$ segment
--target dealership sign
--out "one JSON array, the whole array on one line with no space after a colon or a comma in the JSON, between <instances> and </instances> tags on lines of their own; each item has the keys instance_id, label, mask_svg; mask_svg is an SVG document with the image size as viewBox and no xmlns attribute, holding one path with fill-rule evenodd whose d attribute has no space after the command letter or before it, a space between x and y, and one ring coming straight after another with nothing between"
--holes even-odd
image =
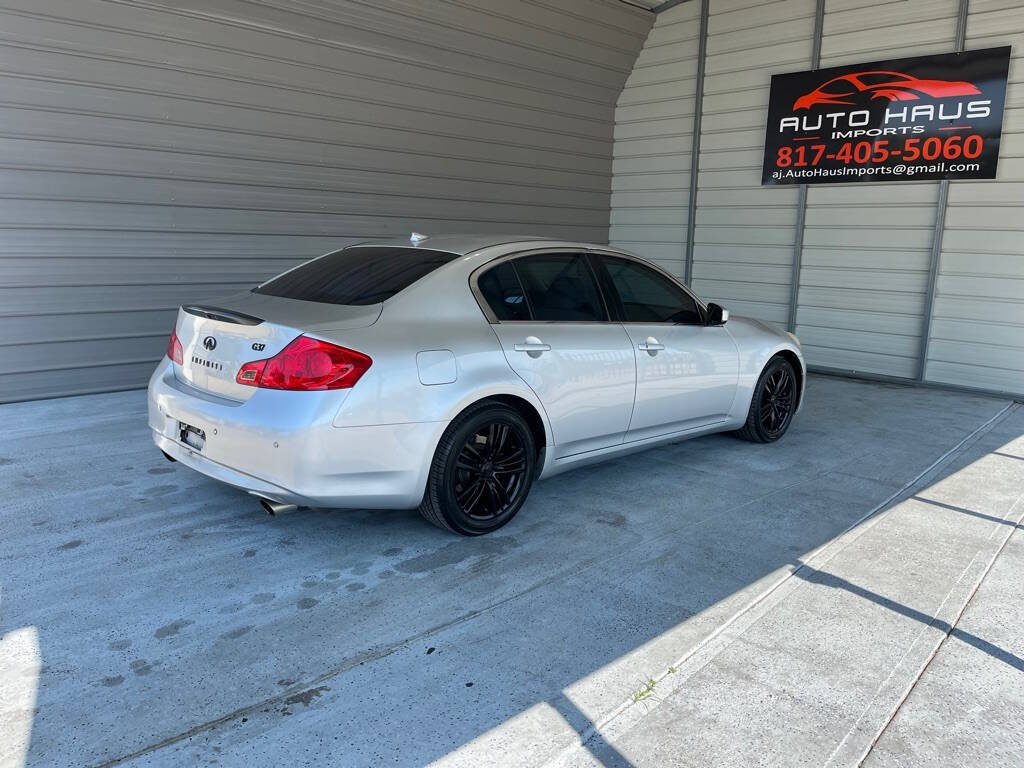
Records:
<instances>
[{"instance_id":1,"label":"dealership sign","mask_svg":"<svg viewBox=\"0 0 1024 768\"><path fill-rule=\"evenodd\" d=\"M772 76L762 178L762 185L830 183L858 181L907 181L933 179L991 179L996 175L1010 48L1002 47L958 53L900 59Z\"/></svg>"}]
</instances>

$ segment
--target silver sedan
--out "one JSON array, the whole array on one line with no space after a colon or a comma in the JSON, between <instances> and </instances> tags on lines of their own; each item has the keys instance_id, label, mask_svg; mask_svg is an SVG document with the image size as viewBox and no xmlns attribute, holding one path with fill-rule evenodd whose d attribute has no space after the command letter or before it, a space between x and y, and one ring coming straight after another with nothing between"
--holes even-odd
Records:
<instances>
[{"instance_id":1,"label":"silver sedan","mask_svg":"<svg viewBox=\"0 0 1024 768\"><path fill-rule=\"evenodd\" d=\"M156 444L169 458L254 495L271 514L302 507L418 508L428 521L457 533L474 536L500 528L518 512L535 480L624 453L713 432L736 431L747 439L768 444L783 436L801 404L806 370L796 336L753 320L732 317L718 304L705 304L672 275L637 256L604 246L520 237L444 236L429 238L414 234L410 240L356 245L321 256L245 292L203 306L181 306L167 350L149 383L149 422Z\"/></svg>"}]
</instances>

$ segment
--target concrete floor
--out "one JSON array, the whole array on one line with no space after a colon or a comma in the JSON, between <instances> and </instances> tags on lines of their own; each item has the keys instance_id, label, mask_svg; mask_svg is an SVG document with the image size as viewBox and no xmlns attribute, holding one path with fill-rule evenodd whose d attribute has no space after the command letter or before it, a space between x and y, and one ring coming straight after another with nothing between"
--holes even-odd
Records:
<instances>
[{"instance_id":1,"label":"concrete floor","mask_svg":"<svg viewBox=\"0 0 1024 768\"><path fill-rule=\"evenodd\" d=\"M308 511L268 519L250 498L164 460L149 441L141 391L0 407L0 761L0 765L423 765L835 765L1024 765L1024 618L1019 576L1024 566L1024 408L1004 400L814 376L805 409L781 443L762 447L717 435L617 460L540 483L514 523L489 538L459 539L432 528L412 512Z\"/></svg>"}]
</instances>

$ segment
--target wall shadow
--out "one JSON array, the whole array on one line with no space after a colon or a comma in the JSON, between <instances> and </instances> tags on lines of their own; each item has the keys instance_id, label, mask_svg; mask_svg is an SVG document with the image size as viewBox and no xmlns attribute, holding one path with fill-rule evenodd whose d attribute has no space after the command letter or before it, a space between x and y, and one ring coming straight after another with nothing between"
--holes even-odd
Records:
<instances>
[{"instance_id":1,"label":"wall shadow","mask_svg":"<svg viewBox=\"0 0 1024 768\"><path fill-rule=\"evenodd\" d=\"M1003 662L1018 671L1024 672L1024 659L986 640L937 618L880 594L859 586L847 580L824 571L817 570L805 564L795 572L795 576L809 583L843 590L928 626L933 626L949 636L956 638L999 661ZM1006 521L995 519L997 523Z\"/></svg>"}]
</instances>

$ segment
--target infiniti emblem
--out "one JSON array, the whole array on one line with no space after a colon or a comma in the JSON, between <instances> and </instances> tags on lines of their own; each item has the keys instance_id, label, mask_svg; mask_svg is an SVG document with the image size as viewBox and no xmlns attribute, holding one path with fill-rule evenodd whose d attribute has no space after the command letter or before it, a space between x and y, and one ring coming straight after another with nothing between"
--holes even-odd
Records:
<instances>
[{"instance_id":1,"label":"infiniti emblem","mask_svg":"<svg viewBox=\"0 0 1024 768\"><path fill-rule=\"evenodd\" d=\"M212 336L207 336L203 341L203 345L206 350L211 351L215 349L217 345L216 339Z\"/></svg>"}]
</instances>

